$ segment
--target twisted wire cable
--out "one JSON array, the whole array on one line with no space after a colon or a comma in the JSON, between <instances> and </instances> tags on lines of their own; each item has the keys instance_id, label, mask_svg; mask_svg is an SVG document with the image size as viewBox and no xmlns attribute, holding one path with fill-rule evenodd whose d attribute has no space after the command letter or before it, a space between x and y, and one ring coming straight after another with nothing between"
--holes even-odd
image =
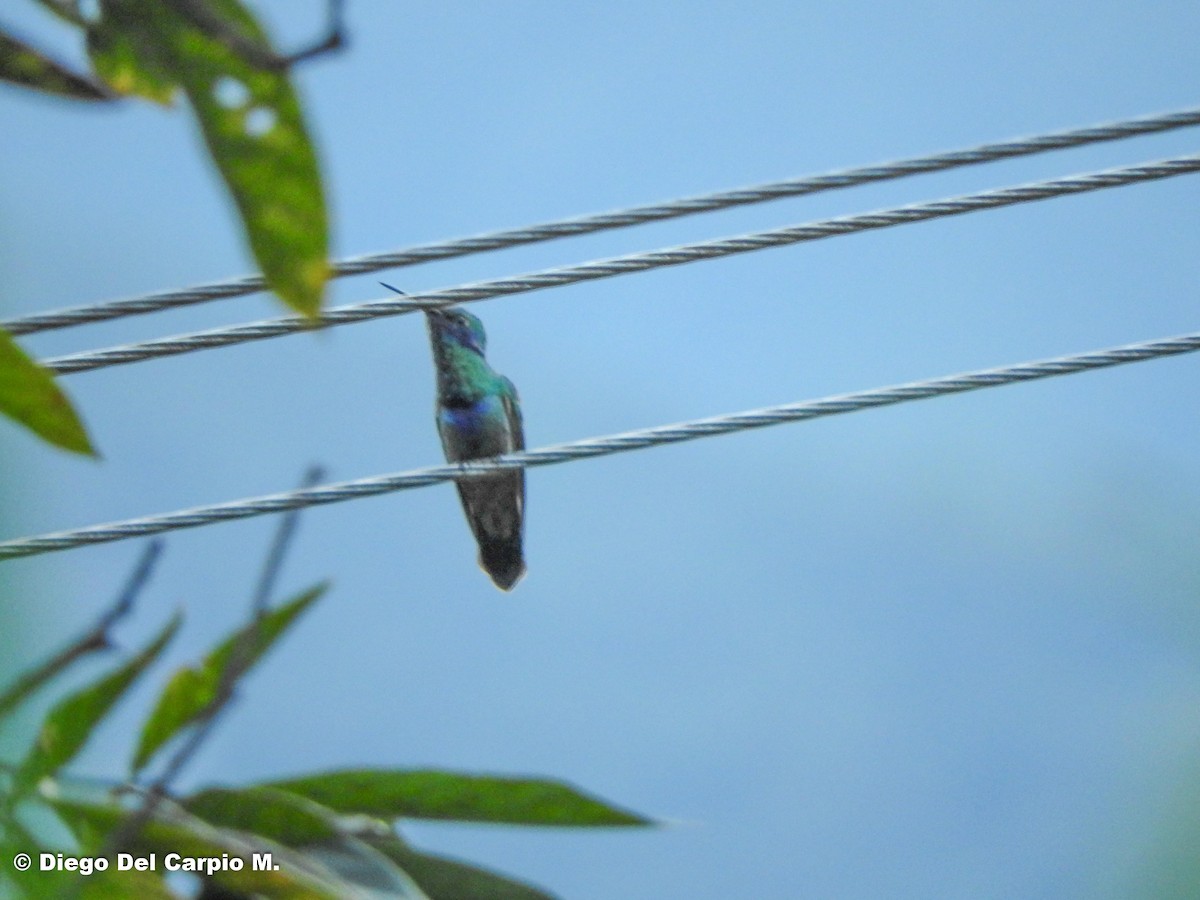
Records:
<instances>
[{"instance_id":1,"label":"twisted wire cable","mask_svg":"<svg viewBox=\"0 0 1200 900\"><path fill-rule=\"evenodd\" d=\"M70 374L149 359L214 348L431 308L565 285L897 225L1164 178L1200 170L1200 153L1132 166L848 216L733 237L610 258L569 267L553 268L497 280L477 282L451 288L328 309L316 325L296 315L45 359L40 362L56 374Z\"/></svg>"},{"instance_id":2,"label":"twisted wire cable","mask_svg":"<svg viewBox=\"0 0 1200 900\"><path fill-rule=\"evenodd\" d=\"M915 382L604 436L503 455L489 460L436 466L240 500L55 533L0 542L0 559L21 557L307 507L350 500L435 484L453 479L483 475L501 469L549 465L780 424L886 406L899 403L1085 371L1200 350L1200 332L1174 337Z\"/></svg>"},{"instance_id":3,"label":"twisted wire cable","mask_svg":"<svg viewBox=\"0 0 1200 900\"><path fill-rule=\"evenodd\" d=\"M738 206L803 195L1100 142L1116 140L1200 124L1200 106L1182 110L993 143L969 148L696 196L455 239L412 246L392 252L360 256L336 262L331 269L334 276L366 274L380 270L652 222ZM216 283L99 304L69 308L0 321L0 327L18 335L129 316L249 294L268 288L262 276L248 276Z\"/></svg>"}]
</instances>

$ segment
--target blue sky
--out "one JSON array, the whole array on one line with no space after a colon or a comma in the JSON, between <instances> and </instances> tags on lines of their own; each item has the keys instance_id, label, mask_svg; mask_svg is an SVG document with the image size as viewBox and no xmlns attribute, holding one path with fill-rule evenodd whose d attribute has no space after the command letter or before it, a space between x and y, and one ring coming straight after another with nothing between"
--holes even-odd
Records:
<instances>
[{"instance_id":1,"label":"blue sky","mask_svg":"<svg viewBox=\"0 0 1200 900\"><path fill-rule=\"evenodd\" d=\"M1200 425L1192 411L1197 358L1185 357L538 470L529 474L528 577L504 596L482 574L453 489L447 485L309 511L283 576L287 593L329 577L335 588L254 676L186 783L232 783L350 765L434 766L561 777L672 825L619 835L438 825L410 829L419 844L519 874L569 897L1129 897L1152 871L1195 792L1200 699L1196 462ZM826 4L669 2L404 4L351 0L349 48L296 73L330 189L336 255L350 255L1193 105L1200 8L1190 3ZM1198 179L1185 177L474 304L489 331L491 361L521 389L530 447L1196 330ZM432 418L432 370L423 322L405 317L67 377L105 459L99 464L60 455L1 422L9 537L288 489L315 460L339 480L413 468L441 460ZM231 209L186 115L134 103L94 110L4 89L0 93L0 310L8 316L222 279L252 270ZM384 279L414 291L1197 151L1196 131L1182 131L389 272ZM132 644L182 604L190 618L169 662L183 664L240 622L274 523L255 520L177 533L125 639ZM89 621L116 590L140 548L127 542L4 564L27 622L17 661L31 663ZM28 338L24 344L43 357L277 315L271 300L258 297ZM80 760L80 771L115 776L147 689ZM300 45L321 26L321 3L257 3L285 46ZM2 20L71 58L80 52L32 3L6 5ZM333 284L331 303L377 300L387 293L369 276Z\"/></svg>"}]
</instances>

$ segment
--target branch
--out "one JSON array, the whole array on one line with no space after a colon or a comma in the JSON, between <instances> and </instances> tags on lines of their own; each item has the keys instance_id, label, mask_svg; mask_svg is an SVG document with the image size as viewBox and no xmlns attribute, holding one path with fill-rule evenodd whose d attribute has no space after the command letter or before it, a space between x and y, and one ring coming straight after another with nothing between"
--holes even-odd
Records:
<instances>
[{"instance_id":1,"label":"branch","mask_svg":"<svg viewBox=\"0 0 1200 900\"><path fill-rule=\"evenodd\" d=\"M0 697L0 717L45 683L51 680L77 660L90 653L112 648L111 631L118 622L132 611L136 598L147 582L165 545L161 539L155 539L148 544L113 606L103 613L91 629L46 662L20 677L16 683Z\"/></svg>"},{"instance_id":2,"label":"branch","mask_svg":"<svg viewBox=\"0 0 1200 900\"><path fill-rule=\"evenodd\" d=\"M284 558L294 534L298 521L297 510L289 510L283 516L264 564L252 605L252 609L258 625L267 610L267 605ZM324 468L319 465L312 465L305 473L301 482L301 489L313 487L325 479L326 475ZM247 643L252 647L257 641L257 633Z\"/></svg>"},{"instance_id":3,"label":"branch","mask_svg":"<svg viewBox=\"0 0 1200 900\"><path fill-rule=\"evenodd\" d=\"M247 629L229 657L211 701L198 715L193 728L150 786L143 790L141 805L105 843L101 856L109 856L131 844L141 830L153 817L160 804L168 795L172 784L211 734L217 721L234 697L237 683L253 662L253 649L258 642L262 621L268 611L269 599L284 558L294 536L300 510L289 510L283 515L268 553L251 604L252 627ZM321 466L311 466L301 481L301 489L313 486L325 477Z\"/></svg>"},{"instance_id":4,"label":"branch","mask_svg":"<svg viewBox=\"0 0 1200 900\"><path fill-rule=\"evenodd\" d=\"M283 55L277 53L256 39L248 36L229 21L214 12L206 0L168 0L174 10L192 24L252 65L264 70L280 70L289 68L295 64L341 48L345 45L344 0L328 0L326 35L311 45L291 54Z\"/></svg>"}]
</instances>

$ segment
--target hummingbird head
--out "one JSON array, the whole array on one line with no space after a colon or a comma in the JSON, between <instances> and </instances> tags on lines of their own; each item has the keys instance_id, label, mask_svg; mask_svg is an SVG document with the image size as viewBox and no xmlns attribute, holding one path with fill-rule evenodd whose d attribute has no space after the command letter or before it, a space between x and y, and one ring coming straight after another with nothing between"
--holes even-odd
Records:
<instances>
[{"instance_id":1,"label":"hummingbird head","mask_svg":"<svg viewBox=\"0 0 1200 900\"><path fill-rule=\"evenodd\" d=\"M457 307L447 307L439 309L425 309L430 331L436 341L450 343L473 350L482 356L486 348L486 336L483 325L477 317Z\"/></svg>"},{"instance_id":2,"label":"hummingbird head","mask_svg":"<svg viewBox=\"0 0 1200 900\"><path fill-rule=\"evenodd\" d=\"M470 349L483 356L486 348L486 336L482 323L473 315L457 307L444 307L435 309L425 309L431 335L436 345L443 346L448 343ZM402 296L407 296L407 293L385 282L379 282L382 286Z\"/></svg>"}]
</instances>

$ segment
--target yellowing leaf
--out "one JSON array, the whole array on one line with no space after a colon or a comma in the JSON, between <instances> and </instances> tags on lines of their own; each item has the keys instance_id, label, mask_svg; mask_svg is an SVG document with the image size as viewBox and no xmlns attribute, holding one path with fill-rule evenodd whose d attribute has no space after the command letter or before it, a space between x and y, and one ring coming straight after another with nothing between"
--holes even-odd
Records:
<instances>
[{"instance_id":1,"label":"yellowing leaf","mask_svg":"<svg viewBox=\"0 0 1200 900\"><path fill-rule=\"evenodd\" d=\"M101 3L101 20L89 31L89 49L98 72L118 91L139 93L163 102L170 98L174 85L182 86L195 112L210 154L237 204L252 251L270 287L293 309L312 318L318 314L328 272L328 226L316 155L285 67L262 69L242 56L220 27L267 53L270 45L257 22L238 0L210 0L201 25L160 0L110 0Z\"/></svg>"}]
</instances>

